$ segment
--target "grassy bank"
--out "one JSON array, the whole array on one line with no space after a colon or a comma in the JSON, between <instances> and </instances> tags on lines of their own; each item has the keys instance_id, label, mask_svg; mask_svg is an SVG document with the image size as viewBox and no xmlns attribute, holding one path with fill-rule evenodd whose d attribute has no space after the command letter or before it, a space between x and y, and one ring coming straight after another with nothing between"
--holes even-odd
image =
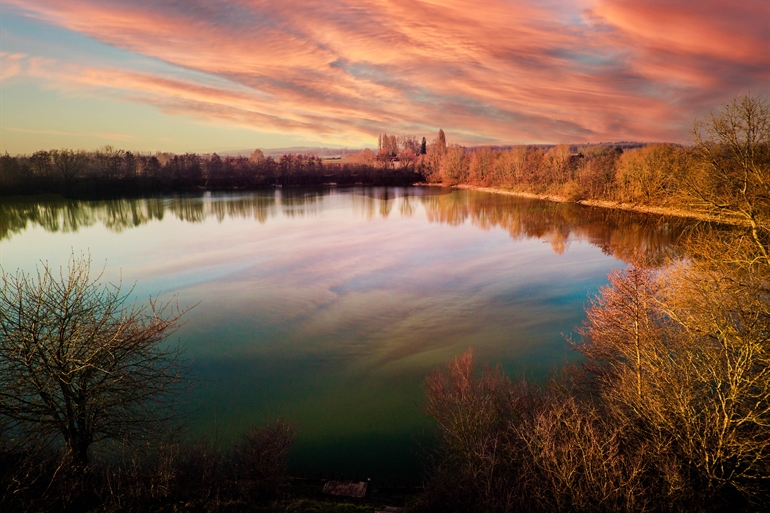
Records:
<instances>
[{"instance_id":1,"label":"grassy bank","mask_svg":"<svg viewBox=\"0 0 770 513\"><path fill-rule=\"evenodd\" d=\"M658 206L609 200L589 199L571 200L564 196L551 194L543 194L498 187L486 187L461 184L453 186L454 188L466 190L473 190L513 196L531 199L535 199L563 203L573 203L585 206L667 216L671 216L691 219L699 221L738 225L745 224L736 219L728 219L705 212L700 212L669 206Z\"/></svg>"}]
</instances>

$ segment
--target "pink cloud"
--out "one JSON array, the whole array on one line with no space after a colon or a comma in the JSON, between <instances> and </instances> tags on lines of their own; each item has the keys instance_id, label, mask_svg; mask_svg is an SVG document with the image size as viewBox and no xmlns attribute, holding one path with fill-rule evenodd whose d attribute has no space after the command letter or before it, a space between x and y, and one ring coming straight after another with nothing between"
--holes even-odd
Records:
<instances>
[{"instance_id":1,"label":"pink cloud","mask_svg":"<svg viewBox=\"0 0 770 513\"><path fill-rule=\"evenodd\" d=\"M700 0L696 6L689 0L599 0L593 12L637 41L644 49L660 51L666 49L670 52L682 54L705 55L733 61L760 64L767 63L768 56L762 49L767 49L770 8L765 0L747 0L737 3L720 0Z\"/></svg>"},{"instance_id":2,"label":"pink cloud","mask_svg":"<svg viewBox=\"0 0 770 513\"><path fill-rule=\"evenodd\" d=\"M16 53L0 52L0 81L8 79L14 76L20 75L23 71L23 62L27 55L20 53Z\"/></svg>"},{"instance_id":3,"label":"pink cloud","mask_svg":"<svg viewBox=\"0 0 770 513\"><path fill-rule=\"evenodd\" d=\"M611 0L550 2L490 0L481 4L467 0L435 2L412 0L334 0L326 2L248 0L169 2L143 0L104 2L93 0L6 0L27 15L89 36L99 41L218 79L210 81L141 74L127 70L88 68L55 73L60 87L119 90L129 99L157 105L166 112L189 115L213 122L272 129L282 133L321 134L330 139L368 141L381 131L430 134L440 126L460 143L572 142L627 139L685 140L693 118L717 103L749 89L762 91L770 86L770 16L765 1L749 0L737 6L714 0L702 1L695 10L686 0Z\"/></svg>"}]
</instances>

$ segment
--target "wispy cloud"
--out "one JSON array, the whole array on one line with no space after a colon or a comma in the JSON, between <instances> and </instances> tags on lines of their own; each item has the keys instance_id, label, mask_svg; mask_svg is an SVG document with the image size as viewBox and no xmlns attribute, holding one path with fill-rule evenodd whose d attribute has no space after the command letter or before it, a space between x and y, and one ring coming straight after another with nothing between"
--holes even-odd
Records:
<instances>
[{"instance_id":1,"label":"wispy cloud","mask_svg":"<svg viewBox=\"0 0 770 513\"><path fill-rule=\"evenodd\" d=\"M14 127L2 127L3 130L14 132L41 135L53 135L69 137L91 137L108 140L121 141L130 141L135 139L135 136L127 134L102 132L74 132L54 130L45 130L29 129Z\"/></svg>"},{"instance_id":2,"label":"wispy cloud","mask_svg":"<svg viewBox=\"0 0 770 513\"><path fill-rule=\"evenodd\" d=\"M381 131L427 134L442 126L458 142L547 142L633 139L654 140L685 140L693 117L734 95L750 90L770 90L770 8L765 0L747 0L738 5L716 0L701 1L696 9L686 0L507 1L493 0L484 3L456 0L438 3L416 0L332 0L327 2L247 0L212 1L88 0L7 0L19 13L87 35L101 42L200 73L201 79L53 63L24 67L21 57L3 56L3 77L29 74L63 89L87 89L91 95L106 92L157 106L166 112L191 116L205 121L339 140L368 141Z\"/></svg>"},{"instance_id":3,"label":"wispy cloud","mask_svg":"<svg viewBox=\"0 0 770 513\"><path fill-rule=\"evenodd\" d=\"M23 69L22 64L27 55L20 53L16 53L0 52L0 81L5 80L14 76L22 74Z\"/></svg>"}]
</instances>

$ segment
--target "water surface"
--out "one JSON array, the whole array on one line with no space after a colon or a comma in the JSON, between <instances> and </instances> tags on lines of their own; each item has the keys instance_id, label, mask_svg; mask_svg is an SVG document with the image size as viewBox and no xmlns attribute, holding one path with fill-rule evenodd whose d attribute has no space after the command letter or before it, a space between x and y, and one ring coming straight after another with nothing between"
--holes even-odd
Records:
<instances>
[{"instance_id":1,"label":"water surface","mask_svg":"<svg viewBox=\"0 0 770 513\"><path fill-rule=\"evenodd\" d=\"M137 298L177 296L182 307L196 305L175 337L185 345L202 381L192 398L199 407L191 430L226 442L252 424L280 416L296 424L299 437L290 460L295 474L373 478L393 482L419 480L417 445L430 422L420 413L422 380L433 369L472 346L480 362L502 363L508 372L538 380L575 357L564 338L582 321L588 297L606 283L607 273L638 255L665 256L682 227L667 219L469 191L453 191L436 188L351 188L322 190L285 190L90 202L58 200L0 200L0 263L6 271L32 270L40 259L58 267L73 253L90 252L96 267L105 266L105 279L134 284Z\"/></svg>"}]
</instances>

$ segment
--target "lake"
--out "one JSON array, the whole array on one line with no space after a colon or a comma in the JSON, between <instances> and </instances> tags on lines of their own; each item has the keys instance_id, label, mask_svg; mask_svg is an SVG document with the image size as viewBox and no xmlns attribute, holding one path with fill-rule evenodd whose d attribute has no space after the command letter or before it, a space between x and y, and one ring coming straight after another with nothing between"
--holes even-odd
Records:
<instances>
[{"instance_id":1,"label":"lake","mask_svg":"<svg viewBox=\"0 0 770 513\"><path fill-rule=\"evenodd\" d=\"M293 475L373 479L392 484L420 482L419 446L431 424L421 411L422 383L429 372L472 346L480 363L502 364L508 373L538 381L577 357L565 339L582 320L589 297L607 282L607 272L642 254L656 259L668 254L683 226L672 219L532 200L483 192L424 187L396 188L358 187L309 190L291 189L103 201L71 201L58 198L0 200L0 263L5 271L32 270L42 259L54 266L64 265L71 254L89 253L106 280L132 286L139 301L155 295L167 299L176 294L181 307L195 306L174 338L186 347L200 382L187 400L197 406L190 431L228 443L251 424L281 417L297 426L298 437L289 462Z\"/></svg>"}]
</instances>

